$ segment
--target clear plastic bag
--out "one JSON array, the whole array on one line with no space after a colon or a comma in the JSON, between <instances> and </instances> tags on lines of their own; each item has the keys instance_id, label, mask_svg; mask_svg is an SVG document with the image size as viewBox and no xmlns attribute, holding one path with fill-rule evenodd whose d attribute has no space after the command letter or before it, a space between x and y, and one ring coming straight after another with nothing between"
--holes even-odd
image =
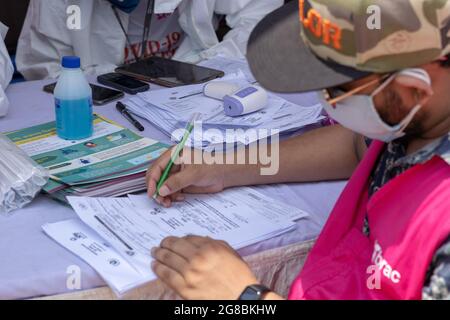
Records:
<instances>
[{"instance_id":1,"label":"clear plastic bag","mask_svg":"<svg viewBox=\"0 0 450 320\"><path fill-rule=\"evenodd\" d=\"M16 209L21 208L33 200L37 194L47 182L49 176L48 171L34 161L23 151L19 148L4 135L0 134L0 215L5 215L9 214Z\"/></svg>"}]
</instances>

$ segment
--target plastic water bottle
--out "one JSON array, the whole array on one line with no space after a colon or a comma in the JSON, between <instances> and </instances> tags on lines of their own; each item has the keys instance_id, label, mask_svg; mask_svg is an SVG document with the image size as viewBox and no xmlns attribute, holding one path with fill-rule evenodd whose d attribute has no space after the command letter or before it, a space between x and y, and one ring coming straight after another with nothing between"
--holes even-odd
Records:
<instances>
[{"instance_id":1,"label":"plastic water bottle","mask_svg":"<svg viewBox=\"0 0 450 320\"><path fill-rule=\"evenodd\" d=\"M89 84L80 68L80 58L75 56L67 56L62 58L62 64L63 70L59 78L54 91L56 116L57 135L61 138L68 140L78 140L88 138L93 134L92 90Z\"/></svg>"}]
</instances>

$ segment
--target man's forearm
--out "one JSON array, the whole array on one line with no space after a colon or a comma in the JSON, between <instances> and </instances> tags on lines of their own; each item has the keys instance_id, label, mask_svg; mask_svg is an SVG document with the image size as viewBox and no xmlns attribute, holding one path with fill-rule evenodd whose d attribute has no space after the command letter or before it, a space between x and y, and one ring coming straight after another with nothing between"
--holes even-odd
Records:
<instances>
[{"instance_id":1,"label":"man's forearm","mask_svg":"<svg viewBox=\"0 0 450 320\"><path fill-rule=\"evenodd\" d=\"M225 187L248 185L295 182L308 182L330 180L337 180L349 178L359 162L356 150L357 144L354 133L338 125L313 130L297 137L281 142L279 148L279 164L278 173L271 175L265 175L261 174L262 164L249 164L241 165L237 164L225 166ZM245 152L248 160L249 149L238 151L239 152ZM271 154L272 159L278 155ZM277 149L272 147L272 152Z\"/></svg>"},{"instance_id":2,"label":"man's forearm","mask_svg":"<svg viewBox=\"0 0 450 320\"><path fill-rule=\"evenodd\" d=\"M264 300L287 300L285 299L281 296L273 292L269 292L264 298Z\"/></svg>"}]
</instances>

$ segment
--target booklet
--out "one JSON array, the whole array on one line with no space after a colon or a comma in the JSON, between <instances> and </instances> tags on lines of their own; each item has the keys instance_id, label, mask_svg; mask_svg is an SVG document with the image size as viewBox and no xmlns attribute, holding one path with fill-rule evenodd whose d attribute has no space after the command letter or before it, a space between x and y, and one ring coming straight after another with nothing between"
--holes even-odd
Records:
<instances>
[{"instance_id":1,"label":"booklet","mask_svg":"<svg viewBox=\"0 0 450 320\"><path fill-rule=\"evenodd\" d=\"M99 116L95 114L94 121L94 135L88 139L73 141L61 139L56 134L55 121L8 133L5 135L29 155L36 162L49 170L51 178L43 190L64 201L67 195L112 196L122 195L128 192L139 191L145 189L145 173L150 163L167 150L170 146L139 135L113 122Z\"/></svg>"},{"instance_id":2,"label":"booklet","mask_svg":"<svg viewBox=\"0 0 450 320\"><path fill-rule=\"evenodd\" d=\"M302 210L277 201L264 195L252 188L247 187L227 190L221 193L210 195L188 195L184 202L176 203L170 208L163 208L146 195L130 196L126 198L106 198L68 197L69 202L81 220L71 220L43 225L46 234L91 265L103 278L118 296L156 278L150 268L151 262L150 250L160 244L162 240L168 236L185 236L191 234L210 237L214 239L227 241L235 250L276 236L291 230L295 227L295 221L309 215Z\"/></svg>"}]
</instances>

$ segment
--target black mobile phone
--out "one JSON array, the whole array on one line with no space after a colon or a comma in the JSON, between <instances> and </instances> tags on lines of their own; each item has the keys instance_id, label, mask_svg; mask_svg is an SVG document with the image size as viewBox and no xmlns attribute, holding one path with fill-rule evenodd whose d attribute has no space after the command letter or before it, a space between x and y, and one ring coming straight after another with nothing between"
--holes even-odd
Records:
<instances>
[{"instance_id":1,"label":"black mobile phone","mask_svg":"<svg viewBox=\"0 0 450 320\"><path fill-rule=\"evenodd\" d=\"M98 76L97 81L102 84L119 90L131 94L135 94L149 90L150 88L149 84L138 80L132 77L123 74L115 73L110 73Z\"/></svg>"},{"instance_id":2,"label":"black mobile phone","mask_svg":"<svg viewBox=\"0 0 450 320\"><path fill-rule=\"evenodd\" d=\"M115 71L119 73L134 77L147 82L151 82L168 87L173 87L201 83L209 81L224 76L224 72L219 70L198 66L196 65L158 57L149 57L130 64L119 67Z\"/></svg>"},{"instance_id":3,"label":"black mobile phone","mask_svg":"<svg viewBox=\"0 0 450 320\"><path fill-rule=\"evenodd\" d=\"M90 85L92 89L92 94L93 104L99 106L123 97L124 93L119 91L104 87L95 85L94 84L90 84ZM45 92L53 94L56 83L51 83L51 84L44 86L43 89Z\"/></svg>"}]
</instances>

